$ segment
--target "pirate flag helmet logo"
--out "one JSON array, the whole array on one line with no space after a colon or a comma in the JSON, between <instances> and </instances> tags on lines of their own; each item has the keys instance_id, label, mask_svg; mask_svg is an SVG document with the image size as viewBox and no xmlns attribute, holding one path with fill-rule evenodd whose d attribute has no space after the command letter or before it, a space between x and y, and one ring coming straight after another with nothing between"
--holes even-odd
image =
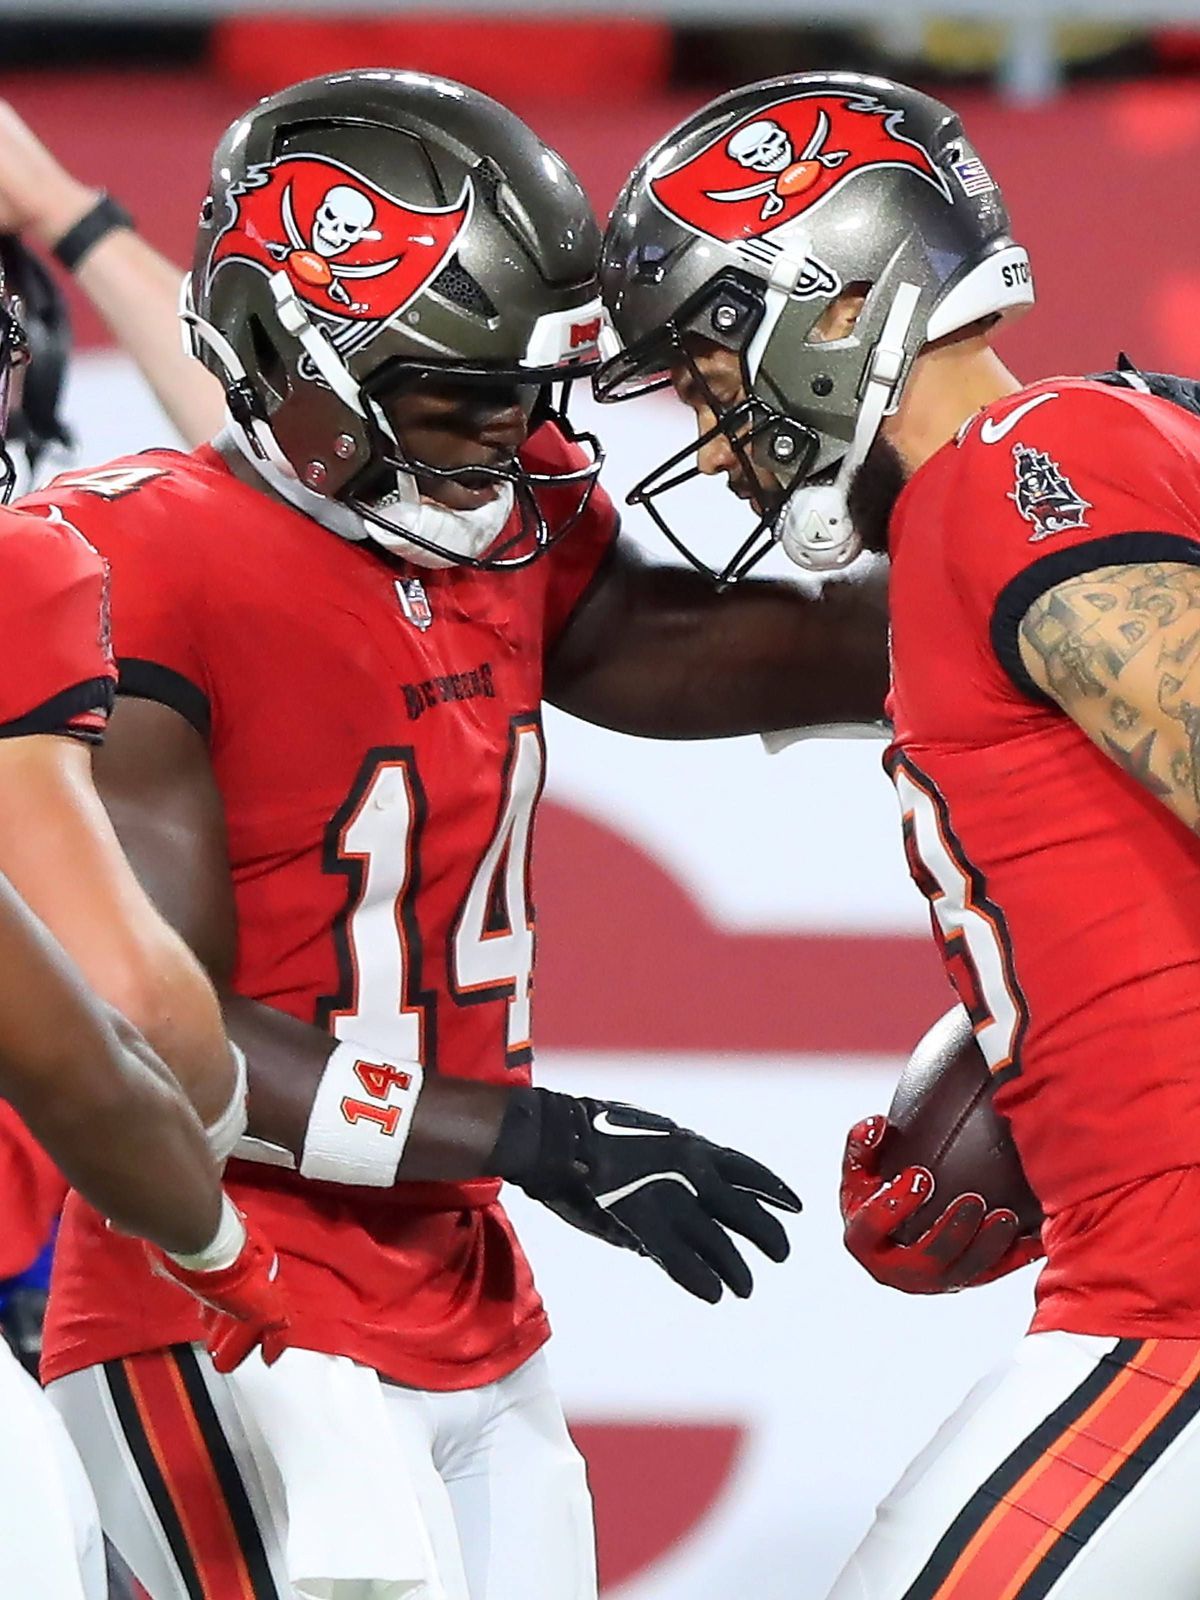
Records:
<instances>
[{"instance_id":1,"label":"pirate flag helmet logo","mask_svg":"<svg viewBox=\"0 0 1200 1600\"><path fill-rule=\"evenodd\" d=\"M793 96L759 109L720 135L684 163L650 181L650 191L657 204L672 218L697 232L728 244L766 234L813 208L858 173L879 168L907 168L949 199L946 181L924 146L899 132L904 115L868 93L821 91Z\"/></svg>"},{"instance_id":2,"label":"pirate flag helmet logo","mask_svg":"<svg viewBox=\"0 0 1200 1600\"><path fill-rule=\"evenodd\" d=\"M327 157L300 155L252 168L245 181L228 190L234 215L217 240L211 256L210 281L229 261L248 263L269 276L285 270L298 298L324 319L343 326L330 332L336 346L349 336L359 344L366 325L381 326L395 319L447 261L468 223L472 205L471 180L465 179L457 200L449 206L426 209L396 199L358 173Z\"/></svg>"}]
</instances>

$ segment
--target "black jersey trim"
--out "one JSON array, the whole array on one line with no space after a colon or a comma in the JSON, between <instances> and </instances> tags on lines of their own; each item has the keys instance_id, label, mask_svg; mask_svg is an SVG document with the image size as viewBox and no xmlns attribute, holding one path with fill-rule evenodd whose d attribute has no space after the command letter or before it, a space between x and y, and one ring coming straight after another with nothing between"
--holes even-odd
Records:
<instances>
[{"instance_id":1,"label":"black jersey trim","mask_svg":"<svg viewBox=\"0 0 1200 1600\"><path fill-rule=\"evenodd\" d=\"M1048 554L1016 575L1000 592L993 609L990 625L991 646L1000 665L1019 692L1040 704L1053 704L1025 669L1019 649L1019 628L1028 609L1053 587L1103 567L1144 562L1170 562L1200 566L1200 544L1184 537L1149 530L1106 536Z\"/></svg>"},{"instance_id":2,"label":"black jersey trim","mask_svg":"<svg viewBox=\"0 0 1200 1600\"><path fill-rule=\"evenodd\" d=\"M211 707L207 695L192 681L173 669L146 659L120 656L117 663L119 672L117 694L133 698L148 699L164 705L180 714L207 740L211 730Z\"/></svg>"},{"instance_id":3,"label":"black jersey trim","mask_svg":"<svg viewBox=\"0 0 1200 1600\"><path fill-rule=\"evenodd\" d=\"M99 677L82 682L50 698L22 717L0 724L0 738L13 738L42 734L65 734L95 742L100 738L99 732L69 726L74 718L90 713L109 715L114 701L114 688L111 678Z\"/></svg>"}]
</instances>

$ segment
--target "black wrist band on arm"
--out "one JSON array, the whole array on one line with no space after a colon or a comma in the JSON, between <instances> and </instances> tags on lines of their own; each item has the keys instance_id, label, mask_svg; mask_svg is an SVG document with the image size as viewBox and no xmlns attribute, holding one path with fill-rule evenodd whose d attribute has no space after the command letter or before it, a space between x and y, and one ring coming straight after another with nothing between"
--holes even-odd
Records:
<instances>
[{"instance_id":1,"label":"black wrist band on arm","mask_svg":"<svg viewBox=\"0 0 1200 1600\"><path fill-rule=\"evenodd\" d=\"M52 253L61 265L70 272L74 272L92 248L112 232L121 229L132 229L134 225L132 216L122 205L105 192L101 194L95 204L52 246Z\"/></svg>"}]
</instances>

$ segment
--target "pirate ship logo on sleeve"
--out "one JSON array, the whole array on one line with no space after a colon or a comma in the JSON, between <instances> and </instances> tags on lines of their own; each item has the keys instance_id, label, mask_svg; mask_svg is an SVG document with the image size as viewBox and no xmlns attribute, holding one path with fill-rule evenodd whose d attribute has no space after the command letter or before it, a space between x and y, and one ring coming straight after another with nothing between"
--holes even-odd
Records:
<instances>
[{"instance_id":1,"label":"pirate ship logo on sleeve","mask_svg":"<svg viewBox=\"0 0 1200 1600\"><path fill-rule=\"evenodd\" d=\"M1013 450L1016 473L1015 487L1007 496L1015 505L1022 518L1034 527L1029 542L1038 542L1058 533L1087 527L1086 513L1093 505L1079 495L1057 462L1046 452L1027 445L1015 444Z\"/></svg>"}]
</instances>

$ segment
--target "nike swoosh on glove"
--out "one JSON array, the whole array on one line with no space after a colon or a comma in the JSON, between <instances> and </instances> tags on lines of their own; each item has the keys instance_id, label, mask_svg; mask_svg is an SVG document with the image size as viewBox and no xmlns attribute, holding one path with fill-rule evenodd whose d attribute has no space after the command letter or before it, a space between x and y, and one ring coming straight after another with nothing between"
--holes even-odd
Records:
<instances>
[{"instance_id":1,"label":"nike swoosh on glove","mask_svg":"<svg viewBox=\"0 0 1200 1600\"><path fill-rule=\"evenodd\" d=\"M787 1259L791 1245L781 1224L767 1207L797 1214L802 1202L771 1170L738 1151L718 1145L668 1119L625 1104L564 1095L538 1089L514 1090L490 1168L576 1227L608 1242L649 1256L679 1285L709 1304L719 1301L725 1286L738 1298L748 1298L753 1286L752 1274L729 1234L741 1235L776 1263Z\"/></svg>"},{"instance_id":2,"label":"nike swoosh on glove","mask_svg":"<svg viewBox=\"0 0 1200 1600\"><path fill-rule=\"evenodd\" d=\"M230 1373L258 1347L266 1364L273 1364L286 1347L290 1322L286 1300L278 1280L279 1264L274 1248L256 1225L239 1212L247 1236L235 1261L225 1268L206 1271L188 1269L156 1247L147 1246L155 1271L182 1286L201 1301L206 1346L218 1373Z\"/></svg>"},{"instance_id":3,"label":"nike swoosh on glove","mask_svg":"<svg viewBox=\"0 0 1200 1600\"><path fill-rule=\"evenodd\" d=\"M973 1192L955 1197L922 1235L912 1243L904 1244L892 1237L931 1196L935 1186L932 1174L924 1167L906 1167L888 1182L878 1175L879 1152L888 1119L878 1115L859 1122L850 1130L844 1153L840 1194L846 1248L876 1281L906 1293L935 1294L983 1285L1041 1258L1044 1253L1038 1237L1020 1236L1018 1216L1008 1208L989 1210L982 1196Z\"/></svg>"}]
</instances>

